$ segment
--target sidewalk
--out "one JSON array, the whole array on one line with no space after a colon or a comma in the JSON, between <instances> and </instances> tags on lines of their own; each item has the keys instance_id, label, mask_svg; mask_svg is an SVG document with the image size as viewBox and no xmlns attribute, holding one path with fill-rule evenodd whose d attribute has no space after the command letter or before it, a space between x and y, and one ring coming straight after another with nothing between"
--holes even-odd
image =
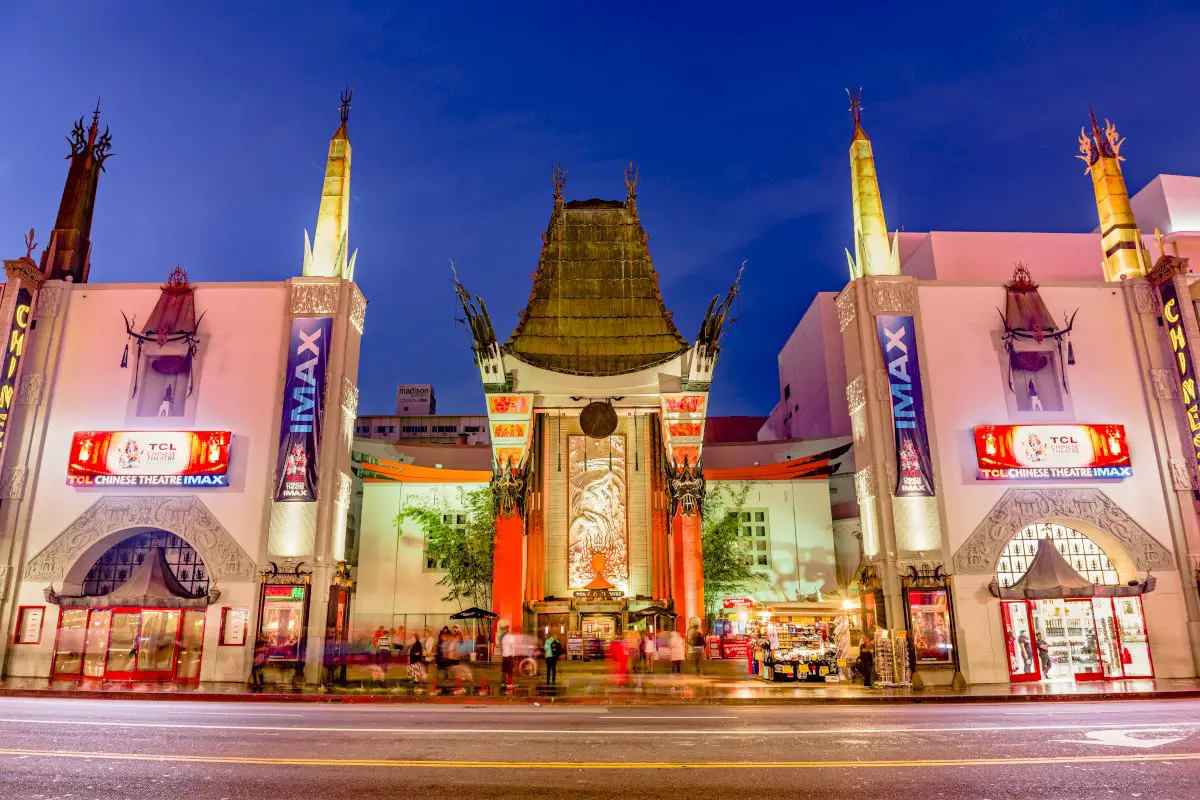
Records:
<instances>
[{"instance_id":1,"label":"sidewalk","mask_svg":"<svg viewBox=\"0 0 1200 800\"><path fill-rule=\"evenodd\" d=\"M859 704L956 703L1200 698L1200 679L1134 680L1054 684L982 684L958 690L946 686L917 690L906 688L870 688L848 683L769 683L746 676L744 662L707 662L703 674L632 673L625 686L615 686L603 663L571 663L560 665L557 687L545 687L541 677L520 677L515 693L499 693L499 665L474 665L472 683L457 687L451 680L414 685L405 679L404 665L394 665L383 683L366 668L351 668L346 686L323 687L270 684L261 691L252 691L244 684L207 682L189 685L10 678L0 682L0 697L37 697L214 701L352 703L429 703L474 704L486 703L599 704L621 705L702 703L728 705L855 703Z\"/></svg>"}]
</instances>

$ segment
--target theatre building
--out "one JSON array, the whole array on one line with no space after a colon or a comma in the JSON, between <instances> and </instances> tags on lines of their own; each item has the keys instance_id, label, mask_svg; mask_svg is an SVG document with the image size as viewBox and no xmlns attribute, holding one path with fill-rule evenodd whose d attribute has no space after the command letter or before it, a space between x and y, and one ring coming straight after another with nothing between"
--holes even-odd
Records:
<instances>
[{"instance_id":1,"label":"theatre building","mask_svg":"<svg viewBox=\"0 0 1200 800\"><path fill-rule=\"evenodd\" d=\"M638 212L636 171L629 170L624 200L566 200L562 173L556 173L551 218L543 235L529 299L507 341L499 339L483 301L458 288L488 415L490 448L356 441L356 470L363 477L354 627L360 634L377 626L440 627L460 604L446 601L440 566L423 555L424 531L414 518L396 519L407 506L433 505L452 524L466 524L462 493L483 490L494 494L495 550L491 607L506 626L543 633L549 630L604 641L635 625L705 627L706 598L701 545L701 514L705 491L723 483L754 484L747 547L765 575L776 565L769 589L780 601L814 601L821 592L836 593L828 480L845 448L779 450L766 455L726 453L710 469L704 456L709 394L736 285L725 295L715 297L695 338L684 339L667 311Z\"/></svg>"},{"instance_id":2,"label":"theatre building","mask_svg":"<svg viewBox=\"0 0 1200 800\"><path fill-rule=\"evenodd\" d=\"M99 133L98 111L89 130L76 126L66 188L55 226L39 263L31 235L25 257L7 261L0 314L7 345L0 387L0 594L1 650L5 675L77 680L245 681L258 635L265 638L276 677L315 676L328 629L335 640L349 610L339 572L349 494L349 446L355 417L357 360L366 302L352 279L353 259L346 256L349 159L346 107L333 140L315 239L304 255L302 274L282 282L194 283L183 269L161 268L161 281L138 284L97 284L89 274L91 218L109 138Z\"/></svg>"},{"instance_id":3,"label":"theatre building","mask_svg":"<svg viewBox=\"0 0 1200 800\"><path fill-rule=\"evenodd\" d=\"M865 558L855 581L864 623L884 638L904 640L917 684L949 683L957 675L972 683L1190 677L1197 674L1200 640L1195 568L1200 546L1196 509L1199 416L1193 361L1197 336L1194 299L1200 293L1183 257L1200 243L1194 232L1198 179L1161 176L1131 202L1125 190L1116 130L1092 120L1079 143L1099 211L1099 232L1078 234L911 232L887 235L872 151L855 107L851 157L855 238L851 282L837 295L817 298L798 330L839 365L781 375L781 386L827 389L826 375L844 373L845 407L854 444L855 480ZM812 424L828 428L841 402L808 403L785 397L763 431L803 432L802 407L819 407L824 415ZM1166 236L1142 237L1136 224L1145 218Z\"/></svg>"}]
</instances>

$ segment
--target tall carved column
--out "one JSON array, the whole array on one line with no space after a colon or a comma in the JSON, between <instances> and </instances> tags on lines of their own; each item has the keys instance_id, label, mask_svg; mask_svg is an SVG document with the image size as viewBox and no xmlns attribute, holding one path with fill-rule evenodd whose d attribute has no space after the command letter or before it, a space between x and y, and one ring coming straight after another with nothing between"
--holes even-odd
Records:
<instances>
[{"instance_id":1,"label":"tall carved column","mask_svg":"<svg viewBox=\"0 0 1200 800\"><path fill-rule=\"evenodd\" d=\"M521 471L510 468L503 468L494 474L491 483L495 513L494 564L492 595L492 610L499 615L497 621L507 620L512 632L522 628L523 570L524 505L526 486L526 475Z\"/></svg>"},{"instance_id":2,"label":"tall carved column","mask_svg":"<svg viewBox=\"0 0 1200 800\"><path fill-rule=\"evenodd\" d=\"M671 496L672 544L671 582L677 630L681 633L685 633L692 619L699 618L703 625L704 607L703 555L701 545L702 523L702 508L706 488L702 470L698 465L694 467L685 462L681 467L669 468L667 479Z\"/></svg>"}]
</instances>

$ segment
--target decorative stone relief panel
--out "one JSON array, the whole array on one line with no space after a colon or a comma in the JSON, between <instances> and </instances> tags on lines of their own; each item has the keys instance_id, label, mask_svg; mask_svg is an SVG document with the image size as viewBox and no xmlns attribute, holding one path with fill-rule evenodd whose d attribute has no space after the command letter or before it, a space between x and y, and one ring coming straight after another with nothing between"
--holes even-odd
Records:
<instances>
[{"instance_id":1,"label":"decorative stone relief panel","mask_svg":"<svg viewBox=\"0 0 1200 800\"><path fill-rule=\"evenodd\" d=\"M37 405L41 403L44 383L44 375L39 373L21 375L17 385L15 395L15 404L22 404Z\"/></svg>"},{"instance_id":2,"label":"decorative stone relief panel","mask_svg":"<svg viewBox=\"0 0 1200 800\"><path fill-rule=\"evenodd\" d=\"M342 382L341 405L351 416L356 416L359 402L359 391L357 386L347 377L343 376Z\"/></svg>"},{"instance_id":3,"label":"decorative stone relief panel","mask_svg":"<svg viewBox=\"0 0 1200 800\"><path fill-rule=\"evenodd\" d=\"M875 391L877 400L881 402L888 402L890 408L890 385L887 372L882 367L875 370Z\"/></svg>"},{"instance_id":4,"label":"decorative stone relief panel","mask_svg":"<svg viewBox=\"0 0 1200 800\"><path fill-rule=\"evenodd\" d=\"M866 405L866 394L864 377L861 373L853 379L846 387L846 394L849 411L852 413Z\"/></svg>"},{"instance_id":5,"label":"decorative stone relief panel","mask_svg":"<svg viewBox=\"0 0 1200 800\"><path fill-rule=\"evenodd\" d=\"M868 466L855 473L855 484L856 494L859 500L869 499L877 496L877 489L875 477L875 471L873 466Z\"/></svg>"},{"instance_id":6,"label":"decorative stone relief panel","mask_svg":"<svg viewBox=\"0 0 1200 800\"><path fill-rule=\"evenodd\" d=\"M1154 314L1158 313L1158 299L1157 294L1151 286L1143 283L1134 285L1133 288L1135 307L1138 313L1145 314Z\"/></svg>"},{"instance_id":7,"label":"decorative stone relief panel","mask_svg":"<svg viewBox=\"0 0 1200 800\"><path fill-rule=\"evenodd\" d=\"M0 475L0 497L7 499L21 499L24 495L26 476L26 468L21 465L5 469Z\"/></svg>"},{"instance_id":8,"label":"decorative stone relief panel","mask_svg":"<svg viewBox=\"0 0 1200 800\"><path fill-rule=\"evenodd\" d=\"M101 497L27 563L24 574L27 580L52 582L63 580L76 561L90 546L113 534L136 528L157 528L179 535L197 550L213 578L233 580L253 580L257 573L254 561L197 497L185 495L161 496L125 496Z\"/></svg>"},{"instance_id":9,"label":"decorative stone relief panel","mask_svg":"<svg viewBox=\"0 0 1200 800\"><path fill-rule=\"evenodd\" d=\"M7 598L8 587L11 570L10 566L6 565L0 567L0 600Z\"/></svg>"},{"instance_id":10,"label":"decorative stone relief panel","mask_svg":"<svg viewBox=\"0 0 1200 800\"><path fill-rule=\"evenodd\" d=\"M1126 551L1139 571L1174 569L1170 552L1100 490L1087 488L1073 489L1040 489L1008 489L954 555L954 567L957 572L968 574L988 574L994 571L1004 548L1015 535L1028 525L1053 519L1078 520L1094 525L1117 540Z\"/></svg>"},{"instance_id":11,"label":"decorative stone relief panel","mask_svg":"<svg viewBox=\"0 0 1200 800\"><path fill-rule=\"evenodd\" d=\"M1170 399L1179 397L1179 384L1174 370L1166 369L1150 369L1150 375L1156 399Z\"/></svg>"},{"instance_id":12,"label":"decorative stone relief panel","mask_svg":"<svg viewBox=\"0 0 1200 800\"><path fill-rule=\"evenodd\" d=\"M337 314L339 306L341 282L333 282L311 283L303 283L293 283L291 289L291 314L296 315L306 314L327 315Z\"/></svg>"},{"instance_id":13,"label":"decorative stone relief panel","mask_svg":"<svg viewBox=\"0 0 1200 800\"><path fill-rule=\"evenodd\" d=\"M852 438L856 447L864 446L867 434L867 415L865 406L851 413Z\"/></svg>"},{"instance_id":14,"label":"decorative stone relief panel","mask_svg":"<svg viewBox=\"0 0 1200 800\"><path fill-rule=\"evenodd\" d=\"M842 332L854 321L856 313L855 304L855 286L852 282L836 297L836 306L839 322L839 328Z\"/></svg>"},{"instance_id":15,"label":"decorative stone relief panel","mask_svg":"<svg viewBox=\"0 0 1200 800\"><path fill-rule=\"evenodd\" d=\"M350 320L360 335L364 332L365 316L367 304L365 297L357 285L351 284L351 294L350 299L351 303Z\"/></svg>"},{"instance_id":16,"label":"decorative stone relief panel","mask_svg":"<svg viewBox=\"0 0 1200 800\"><path fill-rule=\"evenodd\" d=\"M34 319L49 318L56 316L60 308L67 289L61 286L43 286L38 292L33 315Z\"/></svg>"},{"instance_id":17,"label":"decorative stone relief panel","mask_svg":"<svg viewBox=\"0 0 1200 800\"><path fill-rule=\"evenodd\" d=\"M868 302L870 311L874 314L913 314L916 307L916 284L910 281L874 280L868 283Z\"/></svg>"},{"instance_id":18,"label":"decorative stone relief panel","mask_svg":"<svg viewBox=\"0 0 1200 800\"><path fill-rule=\"evenodd\" d=\"M1195 461L1184 458L1170 458L1168 463L1173 489L1181 491L1191 490L1197 487L1196 468Z\"/></svg>"},{"instance_id":19,"label":"decorative stone relief panel","mask_svg":"<svg viewBox=\"0 0 1200 800\"><path fill-rule=\"evenodd\" d=\"M341 505L349 507L351 500L351 494L352 484L350 475L344 472L339 472L337 477L338 481L336 498L336 502Z\"/></svg>"},{"instance_id":20,"label":"decorative stone relief panel","mask_svg":"<svg viewBox=\"0 0 1200 800\"><path fill-rule=\"evenodd\" d=\"M886 480L886 484L889 492L894 492L897 484L897 476L896 465L890 460L885 464Z\"/></svg>"}]
</instances>

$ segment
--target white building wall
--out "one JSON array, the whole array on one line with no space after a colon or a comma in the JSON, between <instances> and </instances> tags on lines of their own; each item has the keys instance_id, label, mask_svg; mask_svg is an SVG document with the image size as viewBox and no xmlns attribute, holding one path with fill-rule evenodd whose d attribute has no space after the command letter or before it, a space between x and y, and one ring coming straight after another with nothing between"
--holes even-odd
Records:
<instances>
[{"instance_id":1,"label":"white building wall","mask_svg":"<svg viewBox=\"0 0 1200 800\"><path fill-rule=\"evenodd\" d=\"M129 400L133 385L136 348L131 349L128 370L118 366L127 338L121 311L145 321L161 294L157 284L91 284L74 286L67 294L64 339L53 396L48 398L48 431L40 461L26 488L33 507L21 564L25 564L102 497L195 495L255 562L260 562L265 549L264 528L278 433L277 405L278 355L287 332L285 305L288 291L283 283L196 284L196 314L204 313L196 371L194 419L133 417ZM233 433L228 487L203 490L162 488L74 488L66 485L69 450L74 432L90 430L228 430ZM256 623L258 582L216 582L222 596L207 612L201 680L245 680L253 640L245 647L217 647L222 606L251 608L251 631ZM46 605L42 644L13 646L7 667L9 676L48 676L58 621L58 607L45 603L43 582L24 581L18 574L18 605Z\"/></svg>"},{"instance_id":2,"label":"white building wall","mask_svg":"<svg viewBox=\"0 0 1200 800\"><path fill-rule=\"evenodd\" d=\"M1042 284L1040 294L1055 317L1079 309L1072 338L1077 364L1066 368L1070 387L1067 412L1010 412L999 337L1000 323L996 310L1005 300L1002 286L956 286L921 283L918 288L924 348L920 359L927 417L935 418L939 438L934 444L941 467L938 483L950 553L957 551L1008 489L1052 486L1100 489L1169 551L1174 547L1140 374L1129 331L1121 288L1099 284ZM975 425L1059 421L1123 424L1126 428L1134 476L1120 481L1075 481L1053 484L1024 481L980 481L975 479L976 463L972 431ZM974 683L1009 682L999 604L987 591L988 575L956 575L954 580L959 646L967 679ZM1156 677L1165 678L1193 675L1178 573L1162 573L1156 591L1144 599ZM1121 573L1121 581L1143 576Z\"/></svg>"}]
</instances>

